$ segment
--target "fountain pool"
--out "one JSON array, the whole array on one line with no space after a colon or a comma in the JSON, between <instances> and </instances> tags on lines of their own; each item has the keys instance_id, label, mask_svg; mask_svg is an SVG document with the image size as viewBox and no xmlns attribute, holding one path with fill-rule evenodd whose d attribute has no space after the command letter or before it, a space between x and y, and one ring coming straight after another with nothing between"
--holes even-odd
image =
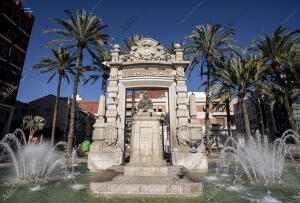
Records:
<instances>
[{"instance_id":1,"label":"fountain pool","mask_svg":"<svg viewBox=\"0 0 300 203\"><path fill-rule=\"evenodd\" d=\"M13 184L5 182L7 175L11 172L12 166L6 166L0 167L0 194L1 202L15 202L13 203L24 202L70 202L74 203L85 202L133 202L176 202L180 203L191 202L218 202L227 203L237 202L241 203L256 202L286 202L297 203L300 199L300 177L295 170L287 165L284 169L289 177L295 181L295 184L285 183L269 184L267 188L264 183L260 182L251 183L247 180L240 180L234 184L235 177L231 175L226 176L216 175L215 171L217 164L214 162L209 162L209 172L196 174L203 179L203 194L198 197L176 197L128 196L97 196L90 194L88 188L89 183L94 176L99 175L88 171L86 163L81 163L73 169L80 174L77 177L63 180L49 180L45 182L37 184L31 182L15 186ZM3 195L8 195L6 200L4 201Z\"/></svg>"},{"instance_id":2,"label":"fountain pool","mask_svg":"<svg viewBox=\"0 0 300 203\"><path fill-rule=\"evenodd\" d=\"M287 152L292 149L295 149L294 146L286 147L280 145L280 140L276 140L279 145L275 146L276 151L266 151L266 147L267 143L263 141L263 145L258 144L256 139L250 146L246 146L239 156L232 155L234 150L231 151L230 162L226 163L238 163L234 158L239 157L239 160L248 160L247 164L239 163L240 176L235 171L227 173L219 173L220 160L209 160L209 172L194 173L202 179L203 187L203 194L197 197L177 196L170 197L164 196L122 196L94 195L89 192L89 183L100 174L88 171L86 163L72 163L75 176L62 176L65 178L47 178L42 181L15 181L17 171L15 162L11 163L0 164L0 202L12 202L16 203L21 202L75 202L73 203L86 202L173 202L183 203L185 202L218 202L227 203L237 202L241 203L245 202L283 202L300 203L300 174L293 161L286 161L287 156L282 156L285 154L275 154L278 152ZM248 174L241 165L243 165L255 171L257 167L262 167L265 172L259 174L266 174L261 176L257 173L256 178L262 181L250 181L246 178ZM270 168L257 165L248 157L254 157L250 152L256 151L256 159L262 160L269 159L272 161L265 164L267 165L274 162L280 164ZM280 172L278 176L266 175L272 173L273 168L277 173L280 168ZM39 171L39 164L35 169L31 168L29 171ZM21 156L16 156L15 159L18 164L19 161ZM26 149L21 149L23 155L27 154ZM268 153L258 158L257 157L264 152ZM52 167L46 169L46 171L52 171ZM255 173L249 172L253 177ZM52 159L50 163L56 162ZM277 180L275 181L264 181L266 180ZM32 145L29 150L33 150ZM225 157L221 156L221 161ZM18 171L22 167L17 167ZM282 159L277 159L281 157L285 157ZM108 173L104 171L99 173ZM290 136L287 132L285 135ZM19 150L15 147L14 150ZM263 178L268 176L268 179Z\"/></svg>"}]
</instances>

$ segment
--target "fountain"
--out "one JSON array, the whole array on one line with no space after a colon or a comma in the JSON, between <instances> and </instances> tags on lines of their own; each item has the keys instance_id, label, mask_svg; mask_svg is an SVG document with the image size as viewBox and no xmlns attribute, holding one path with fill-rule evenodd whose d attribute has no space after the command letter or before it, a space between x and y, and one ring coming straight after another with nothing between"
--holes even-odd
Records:
<instances>
[{"instance_id":1,"label":"fountain","mask_svg":"<svg viewBox=\"0 0 300 203\"><path fill-rule=\"evenodd\" d=\"M72 166L76 151L71 155L67 154L67 156L60 156L58 153L58 149L66 149L66 142L61 142L57 143L54 147L51 147L48 142L43 141L41 136L40 142L35 144L31 143L31 144L26 143L26 139L24 134L21 129L16 129L14 133L10 133L4 136L4 137L0 142L0 154L1 159L6 158L10 159L14 167L17 179L17 181L31 181L36 182L51 177L60 176L62 175L67 176L69 172L73 171Z\"/></svg>"},{"instance_id":2,"label":"fountain","mask_svg":"<svg viewBox=\"0 0 300 203\"><path fill-rule=\"evenodd\" d=\"M229 137L225 143L224 149L222 151L219 160L219 164L217 171L222 173L228 174L232 170L236 176L245 174L251 180L257 180L265 182L265 183L279 181L282 179L284 166L286 160L289 159L291 164L295 167L296 171L300 174L300 170L298 168L298 164L294 157L300 155L300 136L296 134L293 130L288 130L283 133L282 138L277 138L273 143L269 143L269 142L266 136L261 136L258 130L256 133L255 140L253 137L245 144L237 142L233 137ZM294 144L290 144L291 140Z\"/></svg>"}]
</instances>

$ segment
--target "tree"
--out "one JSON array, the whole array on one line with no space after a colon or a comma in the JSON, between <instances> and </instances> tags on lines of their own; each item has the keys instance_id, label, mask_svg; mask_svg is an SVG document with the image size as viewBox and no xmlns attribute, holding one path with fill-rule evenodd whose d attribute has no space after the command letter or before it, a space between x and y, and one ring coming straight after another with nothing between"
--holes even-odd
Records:
<instances>
[{"instance_id":1,"label":"tree","mask_svg":"<svg viewBox=\"0 0 300 203\"><path fill-rule=\"evenodd\" d=\"M102 45L109 45L108 40L111 36L107 34L100 31L105 28L109 25L103 24L102 20L97 17L91 13L89 13L84 10L77 11L77 15L76 19L69 10L64 10L68 17L68 19L61 19L53 18L52 21L57 23L63 27L63 29L50 29L44 30L44 33L52 32L56 33L60 35L64 38L51 41L46 45L49 46L59 42L67 42L71 43L71 47L77 46L77 53L75 74L74 81L73 95L71 109L70 129L68 135L68 151L72 147L74 135L75 119L76 98L79 76L79 68L82 59L83 49L87 49L89 53L92 53L95 48L100 50Z\"/></svg>"},{"instance_id":2,"label":"tree","mask_svg":"<svg viewBox=\"0 0 300 203\"><path fill-rule=\"evenodd\" d=\"M75 58L70 56L70 50L62 47L59 47L59 49L52 48L51 50L54 57L54 58L47 56L40 56L40 60L39 63L34 65L32 69L34 70L37 69L44 69L39 72L42 73L42 74L52 72L52 74L49 79L48 83L57 75L58 75L58 79L57 94L55 103L53 119L51 137L51 145L54 145L55 132L57 116L59 102L60 92L61 82L63 78L67 78L66 79L69 84L69 80L68 73L73 73L72 68L76 65L74 64Z\"/></svg>"},{"instance_id":3,"label":"tree","mask_svg":"<svg viewBox=\"0 0 300 203\"><path fill-rule=\"evenodd\" d=\"M216 74L220 75L218 77L222 78L222 82L219 86L221 92L230 89L233 97L238 95L242 110L243 116L246 133L247 136L250 140L251 134L249 123L248 115L245 103L245 97L250 94L254 90L253 85L253 77L255 70L249 61L250 56L246 55L244 59L240 57L234 58L232 57L230 58L226 69L218 69ZM227 84L224 86L221 84Z\"/></svg>"},{"instance_id":4,"label":"tree","mask_svg":"<svg viewBox=\"0 0 300 203\"><path fill-rule=\"evenodd\" d=\"M105 64L104 62L108 60L109 60L110 57L108 52L104 51L105 52L100 53L97 55L92 54L92 65L88 66L85 67L86 70L95 72L95 74L90 75L84 80L84 84L86 84L91 81L93 85L97 80L102 79L102 85L103 95L106 96L107 85L107 81L110 75L110 69L109 65Z\"/></svg>"},{"instance_id":5,"label":"tree","mask_svg":"<svg viewBox=\"0 0 300 203\"><path fill-rule=\"evenodd\" d=\"M250 98L255 105L256 103L256 107L258 115L258 119L260 127L260 131L263 136L266 133L269 137L270 135L269 129L268 125L268 122L264 113L266 113L264 108L265 104L266 98L272 98L273 90L276 85L269 80L267 78L269 74L269 68L268 64L266 64L264 59L261 56L261 52L258 56L255 54L249 55L248 62L248 66L254 68L253 83L254 91L249 92L251 96Z\"/></svg>"},{"instance_id":6,"label":"tree","mask_svg":"<svg viewBox=\"0 0 300 203\"><path fill-rule=\"evenodd\" d=\"M228 135L232 137L231 126L230 103L232 100L232 92L231 87L227 84L226 80L223 79L221 74L219 74L218 70L221 69L227 69L230 64L229 62L230 58L231 57L222 56L218 58L214 58L214 64L216 64L212 67L211 76L211 88L210 92L211 96L211 99L216 100L217 100L216 107L220 107L225 105L227 121L227 125ZM203 82L199 87L199 90L202 86L206 86L206 82Z\"/></svg>"},{"instance_id":7,"label":"tree","mask_svg":"<svg viewBox=\"0 0 300 203\"><path fill-rule=\"evenodd\" d=\"M129 36L128 37L123 39L123 45L125 49L125 53L129 53L131 49L131 47L136 45L136 43L142 39L143 39L143 36L140 34L137 34Z\"/></svg>"},{"instance_id":8,"label":"tree","mask_svg":"<svg viewBox=\"0 0 300 203\"><path fill-rule=\"evenodd\" d=\"M190 56L190 73L193 71L194 67L198 64L200 60L202 61L201 68L201 77L204 75L203 68L205 62L207 69L205 74L207 78L206 87L205 91L206 91L205 123L205 127L206 143L210 153L211 149L209 138L209 128L210 124L209 122L210 100L210 81L213 58L222 55L225 51L236 52L232 43L235 39L231 37L235 35L234 29L224 29L221 25L217 24L212 26L209 22L206 26L202 25L196 26L196 30L192 31L191 35L186 35L184 43L188 43L184 50L186 56Z\"/></svg>"},{"instance_id":9,"label":"tree","mask_svg":"<svg viewBox=\"0 0 300 203\"><path fill-rule=\"evenodd\" d=\"M43 117L37 116L27 115L26 117L25 115L22 121L22 129L25 130L29 130L30 133L29 134L28 144L30 144L34 134L39 130L42 130L46 123L46 121Z\"/></svg>"},{"instance_id":10,"label":"tree","mask_svg":"<svg viewBox=\"0 0 300 203\"><path fill-rule=\"evenodd\" d=\"M280 26L273 32L271 37L266 31L263 37L261 34L254 39L255 44L251 46L250 50L255 51L261 51L264 59L265 57L269 62L279 86L281 86L281 89L284 90L287 83L290 83L282 72L285 72L286 64L291 52L299 46L300 40L300 35L296 36L296 34L300 33L300 29L294 30L284 35L284 34L288 29ZM296 131L297 129L294 117L293 110L290 104L290 99L288 94L286 91L281 91L282 96L283 94L284 105L288 114L289 118L289 122L292 129Z\"/></svg>"}]
</instances>

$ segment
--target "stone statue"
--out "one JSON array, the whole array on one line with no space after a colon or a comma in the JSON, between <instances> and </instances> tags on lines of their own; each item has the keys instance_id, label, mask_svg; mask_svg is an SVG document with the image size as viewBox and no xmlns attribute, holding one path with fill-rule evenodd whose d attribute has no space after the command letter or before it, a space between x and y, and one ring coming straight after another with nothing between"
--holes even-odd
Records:
<instances>
[{"instance_id":1,"label":"stone statue","mask_svg":"<svg viewBox=\"0 0 300 203\"><path fill-rule=\"evenodd\" d=\"M145 112L149 110L149 109L153 109L153 104L151 100L151 99L148 98L148 95L146 91L143 95L142 99L139 101L138 106L138 110L143 110Z\"/></svg>"}]
</instances>

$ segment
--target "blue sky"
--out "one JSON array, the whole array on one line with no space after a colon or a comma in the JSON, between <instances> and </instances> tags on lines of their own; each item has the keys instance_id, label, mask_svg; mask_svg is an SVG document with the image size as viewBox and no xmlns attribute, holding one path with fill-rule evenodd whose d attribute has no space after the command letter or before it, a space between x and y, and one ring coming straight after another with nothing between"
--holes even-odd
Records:
<instances>
[{"instance_id":1,"label":"blue sky","mask_svg":"<svg viewBox=\"0 0 300 203\"><path fill-rule=\"evenodd\" d=\"M19 91L17 99L23 102L28 102L46 95L51 94L56 95L57 82L57 78L46 84L50 75L45 74L41 75L38 71L32 71L31 67L38 62L38 57L44 55L51 55L49 47L48 49L44 44L59 37L54 33L43 34L42 31L49 28L58 28L59 26L49 20L50 17L61 18L65 18L64 9L70 9L74 14L77 9L82 9L91 10L106 23L110 27L102 30L116 38L113 43L121 44L122 40L126 37L133 34L141 34L145 37L150 37L160 42L163 46L170 45L171 42L180 42L184 40L184 36L190 34L196 25L205 24L209 21L213 23L218 23L236 30L237 45L244 48L251 43L251 41L257 34L262 34L264 30L271 33L281 24L291 29L295 29L300 27L300 0L254 0L250 1L230 0L219 1L215 0L188 0L184 1L166 0L153 0L149 1L141 0L128 0L124 1L110 0L53 0L49 1L33 0L24 0L22 6L32 8L35 20L28 49ZM97 81L94 85L88 84L84 86L80 85L77 92L87 100L98 100L101 90L101 81ZM196 70L191 78L187 81L188 91L196 91L201 81ZM70 97L72 96L73 83L68 84L64 81L61 88L61 96ZM90 64L89 57L84 57L83 64Z\"/></svg>"}]
</instances>

